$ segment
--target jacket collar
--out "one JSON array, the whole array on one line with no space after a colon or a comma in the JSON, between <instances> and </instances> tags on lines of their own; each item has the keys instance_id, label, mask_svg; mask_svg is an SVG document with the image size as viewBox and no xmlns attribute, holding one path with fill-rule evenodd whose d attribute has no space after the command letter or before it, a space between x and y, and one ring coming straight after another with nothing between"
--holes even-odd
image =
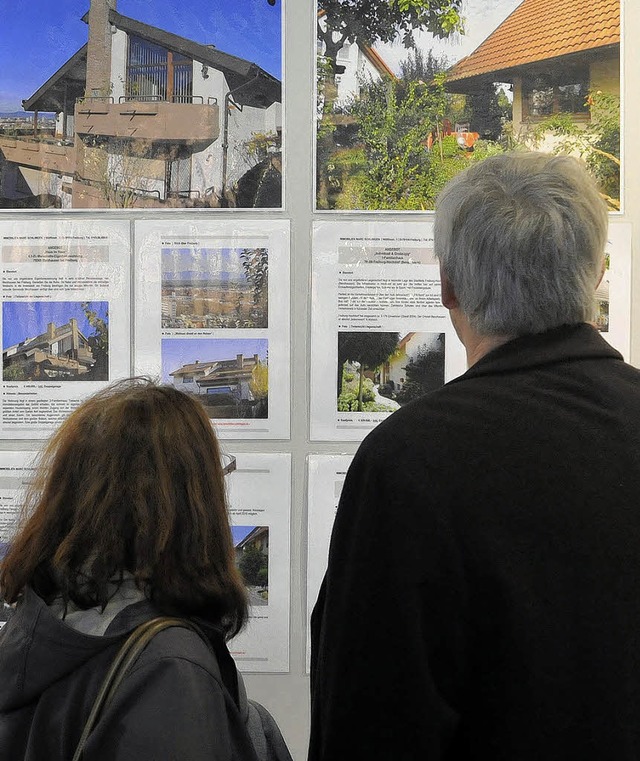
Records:
<instances>
[{"instance_id":1,"label":"jacket collar","mask_svg":"<svg viewBox=\"0 0 640 761\"><path fill-rule=\"evenodd\" d=\"M612 348L594 327L586 323L573 325L565 325L543 333L521 336L506 343L489 352L463 374L449 383L454 383L476 377L497 374L564 362L588 359L612 359L622 361L623 357L619 352Z\"/></svg>"}]
</instances>

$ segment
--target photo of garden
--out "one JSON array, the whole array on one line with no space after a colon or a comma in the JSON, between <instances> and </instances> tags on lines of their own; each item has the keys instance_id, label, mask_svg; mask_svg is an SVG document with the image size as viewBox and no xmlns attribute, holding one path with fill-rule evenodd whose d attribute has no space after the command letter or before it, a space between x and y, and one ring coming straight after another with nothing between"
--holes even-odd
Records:
<instances>
[{"instance_id":1,"label":"photo of garden","mask_svg":"<svg viewBox=\"0 0 640 761\"><path fill-rule=\"evenodd\" d=\"M249 603L253 606L263 606L268 604L269 558L269 526L231 526L236 564L241 574L249 596Z\"/></svg>"},{"instance_id":2,"label":"photo of garden","mask_svg":"<svg viewBox=\"0 0 640 761\"><path fill-rule=\"evenodd\" d=\"M519 149L569 153L584 159L597 181L610 210L620 210L620 0L596 0L588 4L568 0L420 0L402 3L364 0L319 0L317 18L318 57L317 62L316 203L317 210L429 210L446 182L470 164L500 152Z\"/></svg>"},{"instance_id":3,"label":"photo of garden","mask_svg":"<svg viewBox=\"0 0 640 761\"><path fill-rule=\"evenodd\" d=\"M268 328L268 250L264 248L171 248L162 250L162 329L239 328Z\"/></svg>"},{"instance_id":4,"label":"photo of garden","mask_svg":"<svg viewBox=\"0 0 640 761\"><path fill-rule=\"evenodd\" d=\"M403 405L444 384L445 335L441 333L429 333L413 332L404 334L389 332L338 332L338 367L337 412L392 412Z\"/></svg>"}]
</instances>

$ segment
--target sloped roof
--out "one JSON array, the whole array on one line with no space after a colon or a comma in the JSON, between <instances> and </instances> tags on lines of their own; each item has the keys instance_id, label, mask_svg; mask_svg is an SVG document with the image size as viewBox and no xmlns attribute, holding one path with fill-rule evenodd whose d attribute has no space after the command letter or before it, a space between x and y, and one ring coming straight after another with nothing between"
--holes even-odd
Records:
<instances>
[{"instance_id":1,"label":"sloped roof","mask_svg":"<svg viewBox=\"0 0 640 761\"><path fill-rule=\"evenodd\" d=\"M507 18L476 50L453 66L448 73L448 81L452 82L495 72L509 70L523 65L620 44L620 0L591 0L579 2L575 0L524 0Z\"/></svg>"},{"instance_id":2,"label":"sloped roof","mask_svg":"<svg viewBox=\"0 0 640 761\"><path fill-rule=\"evenodd\" d=\"M25 111L48 111L57 112L62 111L65 105L68 107L74 103L76 99L84 95L86 76L87 43L69 59L32 95L27 99L23 100L22 104Z\"/></svg>"},{"instance_id":3,"label":"sloped roof","mask_svg":"<svg viewBox=\"0 0 640 761\"><path fill-rule=\"evenodd\" d=\"M204 45L120 14L114 10L109 10L109 20L116 28L182 54L201 63L223 72L231 90L239 90L232 97L237 104L266 109L275 102L282 102L281 82L256 64L241 58L226 53L212 46ZM26 111L62 111L66 89L67 105L84 95L86 76L87 45L85 44L32 95L21 103ZM88 23L88 13L81 19Z\"/></svg>"},{"instance_id":4,"label":"sloped roof","mask_svg":"<svg viewBox=\"0 0 640 761\"><path fill-rule=\"evenodd\" d=\"M212 46L200 44L175 34L122 15L114 10L109 10L109 20L115 27L135 36L141 37L219 70L223 72L232 90L242 86L243 90L234 96L234 100L241 105L265 108L275 102L281 102L281 82L256 64L224 52Z\"/></svg>"},{"instance_id":5,"label":"sloped roof","mask_svg":"<svg viewBox=\"0 0 640 761\"><path fill-rule=\"evenodd\" d=\"M218 361L206 361L204 362L198 362L186 364L175 371L168 374L174 376L192 373L197 371L201 371L205 372L210 371L218 366Z\"/></svg>"},{"instance_id":6,"label":"sloped roof","mask_svg":"<svg viewBox=\"0 0 640 761\"><path fill-rule=\"evenodd\" d=\"M388 76L395 79L395 75L379 53L372 47L365 46L358 43L359 46L363 53L370 62L382 76Z\"/></svg>"}]
</instances>

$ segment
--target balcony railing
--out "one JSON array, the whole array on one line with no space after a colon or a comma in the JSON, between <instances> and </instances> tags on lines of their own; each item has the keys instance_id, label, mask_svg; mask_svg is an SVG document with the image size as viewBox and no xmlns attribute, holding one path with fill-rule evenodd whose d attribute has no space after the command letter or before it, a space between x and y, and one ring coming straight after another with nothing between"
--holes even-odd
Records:
<instances>
[{"instance_id":1,"label":"balcony railing","mask_svg":"<svg viewBox=\"0 0 640 761\"><path fill-rule=\"evenodd\" d=\"M220 131L219 107L215 98L210 98L206 104L199 96L190 97L190 102L184 102L184 96L179 96L176 102L160 100L155 96L142 96L135 98L120 98L118 103L114 103L112 98L88 98L78 100L75 107L75 129L78 134L151 141L171 141L189 143L211 143L219 137Z\"/></svg>"},{"instance_id":2,"label":"balcony railing","mask_svg":"<svg viewBox=\"0 0 640 761\"><path fill-rule=\"evenodd\" d=\"M0 136L0 150L7 161L22 165L50 171L54 171L63 174L73 175L76 167L76 153L72 142L67 140L57 140L49 138L41 139L34 137L18 137Z\"/></svg>"}]
</instances>

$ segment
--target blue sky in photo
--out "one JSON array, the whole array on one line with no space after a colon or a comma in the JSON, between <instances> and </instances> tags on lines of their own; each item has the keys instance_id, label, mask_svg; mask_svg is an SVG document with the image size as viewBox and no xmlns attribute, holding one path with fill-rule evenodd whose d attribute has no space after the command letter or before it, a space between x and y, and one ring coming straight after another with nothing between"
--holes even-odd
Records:
<instances>
[{"instance_id":1,"label":"blue sky in photo","mask_svg":"<svg viewBox=\"0 0 640 761\"><path fill-rule=\"evenodd\" d=\"M2 307L2 320L3 350L29 338L33 338L47 331L47 324L52 322L58 327L67 323L72 316L77 319L80 332L86 337L94 334L95 330L88 323L80 302L3 302ZM88 302L90 309L94 311L103 319L107 320L108 302Z\"/></svg>"},{"instance_id":2,"label":"blue sky in photo","mask_svg":"<svg viewBox=\"0 0 640 761\"><path fill-rule=\"evenodd\" d=\"M237 355L242 353L246 357L252 357L256 353L262 361L266 359L268 348L268 339L256 339L180 338L178 339L162 339L161 343L162 367L162 378L164 383L172 383L173 379L169 374L186 364L209 361L235 359Z\"/></svg>"},{"instance_id":3,"label":"blue sky in photo","mask_svg":"<svg viewBox=\"0 0 640 761\"><path fill-rule=\"evenodd\" d=\"M232 537L234 546L244 539L250 532L254 530L255 526L231 526Z\"/></svg>"},{"instance_id":4,"label":"blue sky in photo","mask_svg":"<svg viewBox=\"0 0 640 761\"><path fill-rule=\"evenodd\" d=\"M87 42L88 28L81 18L89 9L89 0L64 0L58 3L47 0L0 0L0 112L21 111L21 100L29 97L76 52ZM133 0L118 0L116 9L121 14L203 44L213 44L222 51L254 62L277 78L281 77L281 0L274 7L264 0Z\"/></svg>"},{"instance_id":5,"label":"blue sky in photo","mask_svg":"<svg viewBox=\"0 0 640 761\"><path fill-rule=\"evenodd\" d=\"M176 248L162 249L162 272L163 280L207 280L212 279L246 281L246 274L239 255L245 248Z\"/></svg>"}]
</instances>

